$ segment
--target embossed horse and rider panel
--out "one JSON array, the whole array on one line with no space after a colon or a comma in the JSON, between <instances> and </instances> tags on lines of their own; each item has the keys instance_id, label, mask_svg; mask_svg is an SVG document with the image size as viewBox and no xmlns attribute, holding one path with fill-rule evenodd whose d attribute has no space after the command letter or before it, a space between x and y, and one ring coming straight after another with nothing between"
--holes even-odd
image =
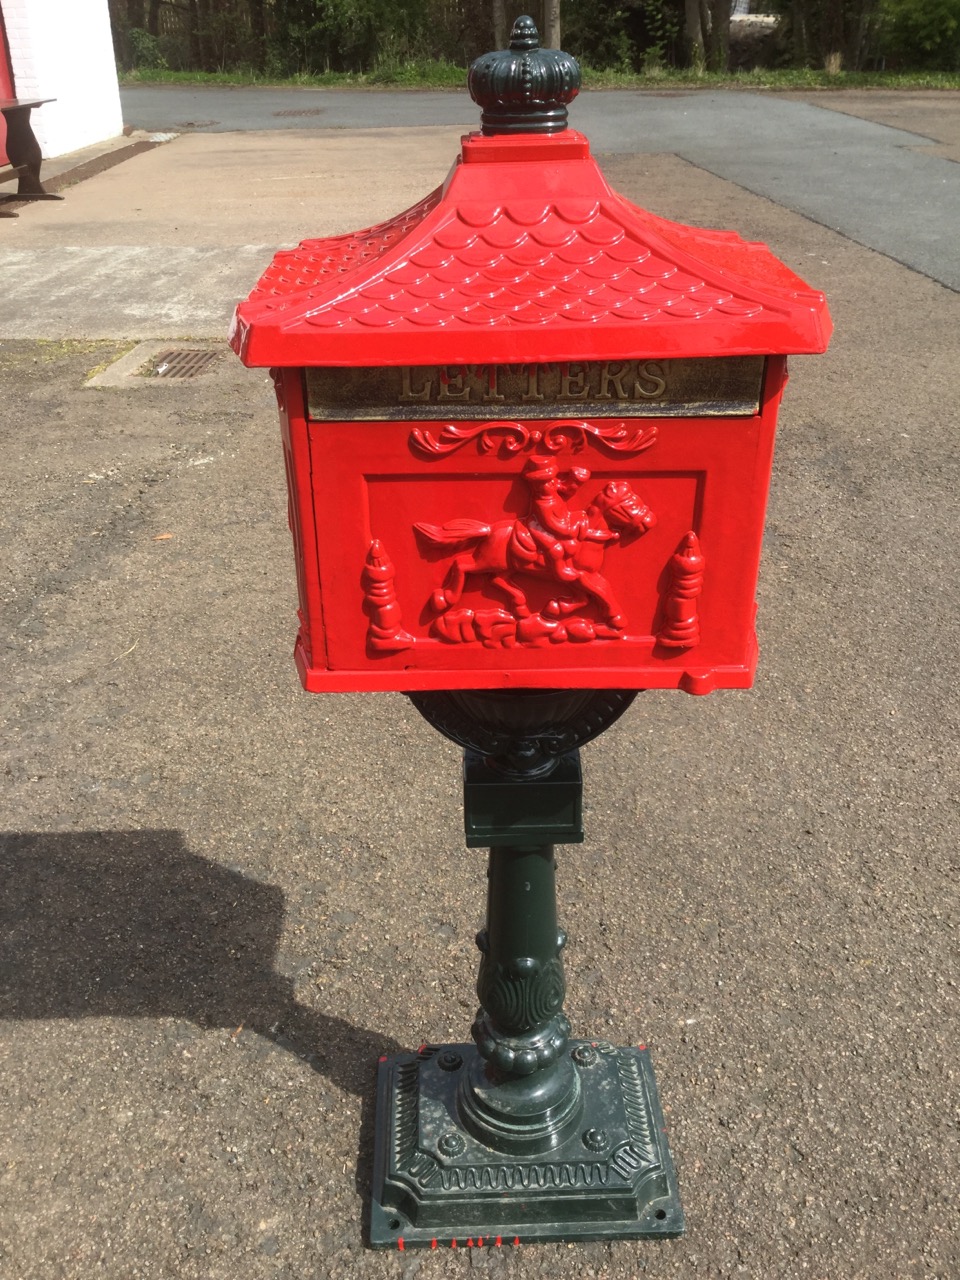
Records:
<instances>
[{"instance_id":1,"label":"embossed horse and rider panel","mask_svg":"<svg viewBox=\"0 0 960 1280\"><path fill-rule=\"evenodd\" d=\"M476 439L482 451L507 453L535 450L518 471L525 491L524 510L513 516L483 519L465 516L438 523L419 520L412 522L420 551L435 556L441 576L423 604L430 637L448 644L478 644L489 649L622 640L632 623L605 568L609 555L636 555L635 544L658 523L656 513L626 477L591 483L592 471L581 465L565 465L557 455L582 449L587 439L597 438L611 450L636 455L657 442L656 426L630 432L623 423L598 428L585 422L556 422L543 430L507 422L477 429L450 424L437 436L416 428L410 439L419 452L443 456ZM658 642L667 648L691 648L699 641L698 600L703 580L704 561L696 533L689 531L664 574ZM382 538L372 539L363 576L369 618L368 645L372 652L399 652L418 643L404 625L395 586L395 570Z\"/></svg>"}]
</instances>

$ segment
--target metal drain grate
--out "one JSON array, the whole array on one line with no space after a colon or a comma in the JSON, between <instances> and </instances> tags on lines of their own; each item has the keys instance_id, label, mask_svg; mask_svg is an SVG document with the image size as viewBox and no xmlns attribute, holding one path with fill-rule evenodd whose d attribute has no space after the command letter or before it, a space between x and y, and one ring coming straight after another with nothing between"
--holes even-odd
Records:
<instances>
[{"instance_id":1,"label":"metal drain grate","mask_svg":"<svg viewBox=\"0 0 960 1280\"><path fill-rule=\"evenodd\" d=\"M221 357L222 353L214 350L171 349L159 353L153 360L148 376L183 380L198 377L212 367Z\"/></svg>"},{"instance_id":2,"label":"metal drain grate","mask_svg":"<svg viewBox=\"0 0 960 1280\"><path fill-rule=\"evenodd\" d=\"M203 375L208 384L249 384L253 377L262 382L263 370L250 371L231 355L224 341L169 337L165 339L151 339L139 343L111 364L94 372L84 385L93 388L116 388L135 389L174 387Z\"/></svg>"},{"instance_id":3,"label":"metal drain grate","mask_svg":"<svg viewBox=\"0 0 960 1280\"><path fill-rule=\"evenodd\" d=\"M291 109L278 111L273 113L274 117L279 118L314 117L322 114L322 108L309 108L307 109Z\"/></svg>"}]
</instances>

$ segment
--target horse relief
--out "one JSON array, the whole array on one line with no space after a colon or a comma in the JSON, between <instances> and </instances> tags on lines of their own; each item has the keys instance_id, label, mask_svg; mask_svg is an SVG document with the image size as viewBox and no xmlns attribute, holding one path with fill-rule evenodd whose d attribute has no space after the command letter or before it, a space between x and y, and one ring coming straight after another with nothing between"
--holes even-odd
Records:
<instances>
[{"instance_id":1,"label":"horse relief","mask_svg":"<svg viewBox=\"0 0 960 1280\"><path fill-rule=\"evenodd\" d=\"M527 461L521 474L531 494L527 516L489 523L463 518L440 525L417 523L414 529L428 545L462 551L455 555L430 602L435 636L452 643L480 642L489 648L622 638L627 629L627 617L602 569L607 549L629 535L641 536L656 524L656 516L626 480L612 480L603 485L583 510L569 506L569 499L591 478L588 469L577 467L562 472L554 457L534 456ZM481 578L503 599L498 608L470 609L460 604L471 578ZM556 588L545 604L535 610L530 603L528 578Z\"/></svg>"}]
</instances>

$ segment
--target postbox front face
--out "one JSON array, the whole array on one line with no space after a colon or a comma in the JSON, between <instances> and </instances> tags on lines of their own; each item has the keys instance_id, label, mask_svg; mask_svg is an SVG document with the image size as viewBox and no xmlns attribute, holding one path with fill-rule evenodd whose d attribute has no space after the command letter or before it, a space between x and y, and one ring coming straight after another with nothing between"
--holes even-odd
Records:
<instances>
[{"instance_id":1,"label":"postbox front face","mask_svg":"<svg viewBox=\"0 0 960 1280\"><path fill-rule=\"evenodd\" d=\"M249 364L273 364L281 407L300 593L297 667L311 690L482 688L681 688L695 693L750 685L755 667L754 598L776 420L788 351L822 349L830 329L823 302L765 250L729 234L696 231L646 215L609 190L580 135L546 138L468 139L446 187L386 226L335 241L310 242L276 261L238 317L234 343Z\"/></svg>"},{"instance_id":2,"label":"postbox front face","mask_svg":"<svg viewBox=\"0 0 960 1280\"><path fill-rule=\"evenodd\" d=\"M301 432L300 395L310 467L309 503L315 523L322 617L309 619L299 658L308 687L320 689L341 680L367 688L492 687L683 687L693 691L749 683L755 663L753 599L782 362L753 359L581 362L477 366L406 366L383 370L313 370L291 376L288 398ZM449 414L454 395L470 417Z\"/></svg>"}]
</instances>

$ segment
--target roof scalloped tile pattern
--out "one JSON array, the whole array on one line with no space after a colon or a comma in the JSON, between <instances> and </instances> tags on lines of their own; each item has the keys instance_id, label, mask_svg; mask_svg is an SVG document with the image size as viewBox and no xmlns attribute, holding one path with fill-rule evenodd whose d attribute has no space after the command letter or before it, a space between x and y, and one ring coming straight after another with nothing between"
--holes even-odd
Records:
<instances>
[{"instance_id":1,"label":"roof scalloped tile pattern","mask_svg":"<svg viewBox=\"0 0 960 1280\"><path fill-rule=\"evenodd\" d=\"M562 166L543 161L460 163L443 185L410 209L381 224L350 235L305 241L296 249L278 253L248 299L238 307L230 339L249 364L409 363L475 359L573 359L644 352L651 355L706 355L808 352L825 349L831 326L822 295L807 286L762 245L745 242L734 232L705 231L665 220L636 207L609 187L593 160L588 155Z\"/></svg>"},{"instance_id":2,"label":"roof scalloped tile pattern","mask_svg":"<svg viewBox=\"0 0 960 1280\"><path fill-rule=\"evenodd\" d=\"M647 322L656 317L690 319L706 316L712 311L739 316L759 315L763 308L759 301L717 288L653 252L622 224L617 203L567 199L550 203L458 208L403 263L369 284L363 284L303 317L307 323L325 329L352 324L380 328L409 322L419 327L444 327L459 323L474 325L547 325L565 321L594 323L611 318ZM354 237L355 254L348 266L363 261L359 237Z\"/></svg>"},{"instance_id":3,"label":"roof scalloped tile pattern","mask_svg":"<svg viewBox=\"0 0 960 1280\"><path fill-rule=\"evenodd\" d=\"M342 236L303 241L296 249L278 252L249 296L249 301L257 301L267 310L283 310L297 304L304 293L319 289L334 277L371 264L401 240L435 208L442 196L442 189L438 188L416 205L391 219L374 227Z\"/></svg>"}]
</instances>

